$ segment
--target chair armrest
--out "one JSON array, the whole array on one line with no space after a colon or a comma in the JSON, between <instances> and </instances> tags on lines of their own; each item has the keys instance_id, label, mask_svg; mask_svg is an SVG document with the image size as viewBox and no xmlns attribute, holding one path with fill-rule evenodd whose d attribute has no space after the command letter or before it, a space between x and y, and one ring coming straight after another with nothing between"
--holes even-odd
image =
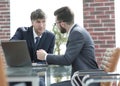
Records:
<instances>
[{"instance_id":1,"label":"chair armrest","mask_svg":"<svg viewBox=\"0 0 120 86\"><path fill-rule=\"evenodd\" d=\"M71 84L74 86L78 86L82 85L82 79L85 75L90 74L96 74L100 73L98 74L105 73L103 70L99 69L91 69L89 70L82 70L76 71L73 75L71 79Z\"/></svg>"},{"instance_id":2,"label":"chair armrest","mask_svg":"<svg viewBox=\"0 0 120 86\"><path fill-rule=\"evenodd\" d=\"M94 75L96 74L92 75L94 74L90 75L89 73L89 75L85 75L82 80L81 83L82 81L83 86L88 86L93 83L107 82L111 82L120 80L120 74L116 73L105 73L107 74L103 73L103 74Z\"/></svg>"}]
</instances>

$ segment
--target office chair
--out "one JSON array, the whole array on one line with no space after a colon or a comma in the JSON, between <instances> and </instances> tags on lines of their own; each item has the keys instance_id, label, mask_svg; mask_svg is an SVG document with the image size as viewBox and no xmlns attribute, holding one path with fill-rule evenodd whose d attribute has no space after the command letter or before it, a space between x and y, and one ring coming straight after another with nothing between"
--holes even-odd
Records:
<instances>
[{"instance_id":1,"label":"office chair","mask_svg":"<svg viewBox=\"0 0 120 86\"><path fill-rule=\"evenodd\" d=\"M82 81L85 75L100 75L105 74L107 73L102 70L96 69L91 69L89 70L80 70L74 73L71 79L71 82L72 86L84 86L84 83Z\"/></svg>"},{"instance_id":2,"label":"office chair","mask_svg":"<svg viewBox=\"0 0 120 86\"><path fill-rule=\"evenodd\" d=\"M107 51L104 53L103 59L100 66L100 70L103 70L105 73L110 72L115 72L116 70L117 65L119 60L120 52L120 48L110 48L105 50ZM80 86L75 84L79 82L81 85L81 80L83 79L78 80L78 77L81 75L78 75L82 72L78 71L74 73L71 79L71 84L72 82L73 86ZM88 74L92 73L96 73L96 70L88 71L90 70L83 70L84 72L83 77ZM101 81L100 86L112 86L112 82L102 82ZM77 77L77 81L76 79ZM88 73L89 72L91 73Z\"/></svg>"},{"instance_id":3,"label":"office chair","mask_svg":"<svg viewBox=\"0 0 120 86\"><path fill-rule=\"evenodd\" d=\"M104 70L106 72L115 72L116 70L117 65L119 60L120 52L120 48L110 48L106 49L106 52L105 52L103 57L101 58L103 58L101 63L100 68Z\"/></svg>"},{"instance_id":4,"label":"office chair","mask_svg":"<svg viewBox=\"0 0 120 86\"><path fill-rule=\"evenodd\" d=\"M118 83L118 86L120 86L120 80Z\"/></svg>"},{"instance_id":5,"label":"office chair","mask_svg":"<svg viewBox=\"0 0 120 86\"><path fill-rule=\"evenodd\" d=\"M1 54L0 56L0 86L8 86L8 85L5 73L3 62Z\"/></svg>"},{"instance_id":6,"label":"office chair","mask_svg":"<svg viewBox=\"0 0 120 86\"><path fill-rule=\"evenodd\" d=\"M106 49L106 52L104 54L103 59L101 63L100 68L104 70L106 72L115 72L116 70L117 65L119 60L120 54L120 48L110 48ZM103 82L102 81L101 86L112 86L113 83L109 82Z\"/></svg>"}]
</instances>

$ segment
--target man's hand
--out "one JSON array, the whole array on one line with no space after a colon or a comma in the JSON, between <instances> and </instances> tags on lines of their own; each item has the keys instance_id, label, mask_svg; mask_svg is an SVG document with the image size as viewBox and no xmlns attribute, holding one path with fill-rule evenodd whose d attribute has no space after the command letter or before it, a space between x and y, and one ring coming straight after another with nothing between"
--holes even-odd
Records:
<instances>
[{"instance_id":1,"label":"man's hand","mask_svg":"<svg viewBox=\"0 0 120 86\"><path fill-rule=\"evenodd\" d=\"M42 60L46 60L46 58L45 58L47 55L46 51L42 49L38 50L37 51L37 59Z\"/></svg>"}]
</instances>

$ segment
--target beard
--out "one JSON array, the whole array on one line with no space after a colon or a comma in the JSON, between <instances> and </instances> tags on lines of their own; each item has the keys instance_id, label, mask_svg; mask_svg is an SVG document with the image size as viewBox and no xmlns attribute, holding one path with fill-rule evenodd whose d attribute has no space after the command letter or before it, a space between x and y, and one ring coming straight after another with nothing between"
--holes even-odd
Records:
<instances>
[{"instance_id":1,"label":"beard","mask_svg":"<svg viewBox=\"0 0 120 86\"><path fill-rule=\"evenodd\" d=\"M60 27L60 32L62 33L66 33L66 29L61 26Z\"/></svg>"}]
</instances>

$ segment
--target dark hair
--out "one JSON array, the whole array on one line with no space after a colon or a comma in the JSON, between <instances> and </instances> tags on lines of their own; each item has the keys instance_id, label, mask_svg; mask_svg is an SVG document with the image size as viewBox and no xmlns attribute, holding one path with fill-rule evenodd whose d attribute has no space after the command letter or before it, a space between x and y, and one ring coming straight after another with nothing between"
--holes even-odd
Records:
<instances>
[{"instance_id":1,"label":"dark hair","mask_svg":"<svg viewBox=\"0 0 120 86\"><path fill-rule=\"evenodd\" d=\"M45 13L40 9L38 9L32 12L30 17L32 21L33 20L40 19L45 19L46 18Z\"/></svg>"},{"instance_id":2,"label":"dark hair","mask_svg":"<svg viewBox=\"0 0 120 86\"><path fill-rule=\"evenodd\" d=\"M65 6L66 7L62 7L58 9L54 12L54 15L57 16L57 20L61 21L66 22L69 24L74 23L74 15L72 11L71 11L69 7Z\"/></svg>"}]
</instances>

